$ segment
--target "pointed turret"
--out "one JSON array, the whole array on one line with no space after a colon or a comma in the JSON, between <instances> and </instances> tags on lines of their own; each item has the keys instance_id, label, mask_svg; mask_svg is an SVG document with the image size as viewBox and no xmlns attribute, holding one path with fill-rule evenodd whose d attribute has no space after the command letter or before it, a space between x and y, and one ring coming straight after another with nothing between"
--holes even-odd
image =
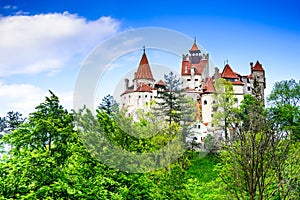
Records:
<instances>
[{"instance_id":1,"label":"pointed turret","mask_svg":"<svg viewBox=\"0 0 300 200\"><path fill-rule=\"evenodd\" d=\"M255 65L253 66L255 67L251 67L251 70L254 71L264 71L263 66L262 68L262 63L261 65L259 61L257 61Z\"/></svg>"},{"instance_id":2,"label":"pointed turret","mask_svg":"<svg viewBox=\"0 0 300 200\"><path fill-rule=\"evenodd\" d=\"M235 73L234 72L229 65L230 64L226 64L224 68L222 73L221 74L221 78L230 79L234 79L238 78L237 74Z\"/></svg>"},{"instance_id":3,"label":"pointed turret","mask_svg":"<svg viewBox=\"0 0 300 200\"><path fill-rule=\"evenodd\" d=\"M151 80L155 81L154 80L149 63L148 62L147 56L146 55L145 50L144 48L144 52L140 61L139 66L135 75L134 79L146 79Z\"/></svg>"},{"instance_id":4,"label":"pointed turret","mask_svg":"<svg viewBox=\"0 0 300 200\"><path fill-rule=\"evenodd\" d=\"M196 37L193 44L193 45L189 51L190 52L190 56L189 58L191 63L194 64L198 64L200 62L201 58L201 52L197 45L196 41Z\"/></svg>"}]
</instances>

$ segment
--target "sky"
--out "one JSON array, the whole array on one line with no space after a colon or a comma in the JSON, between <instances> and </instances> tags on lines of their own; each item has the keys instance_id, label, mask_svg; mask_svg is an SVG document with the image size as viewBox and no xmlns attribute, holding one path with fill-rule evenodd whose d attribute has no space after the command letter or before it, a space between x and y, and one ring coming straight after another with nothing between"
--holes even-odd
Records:
<instances>
[{"instance_id":1,"label":"sky","mask_svg":"<svg viewBox=\"0 0 300 200\"><path fill-rule=\"evenodd\" d=\"M289 0L280 1L276 0L226 1L221 0L201 1L169 1L147 0L132 1L72 0L0 0L0 116L5 116L8 111L17 111L22 113L26 116L49 95L48 90L52 90L60 99L63 106L68 109L73 109L74 92L84 65L89 61L94 52L102 48L100 57L112 58L108 68L97 80L94 103L99 104L104 95L113 94L128 73L134 71L137 67L142 54L142 43L146 43L146 50L150 65L164 65L176 71L180 71L181 63L180 56L153 48L145 39L155 38L152 33L146 36L140 42L138 37L127 38L122 44L114 44L111 48L102 49L111 41L122 36L124 32L150 27L154 27L173 32L169 35L182 35L191 41L190 48L195 37L199 46L207 51L216 66L223 70L225 60L236 72L248 76L250 68L249 63L259 61L265 69L267 83L266 94L270 93L275 82L283 80L294 79L299 81L300 77L299 63L300 47L300 2ZM121 52L118 45L129 47L126 53L116 54ZM141 48L130 46L132 43L139 44ZM154 35L162 42L161 34ZM189 53L187 48L182 54ZM92 81L85 77L86 82ZM109 57L113 54L118 57Z\"/></svg>"}]
</instances>

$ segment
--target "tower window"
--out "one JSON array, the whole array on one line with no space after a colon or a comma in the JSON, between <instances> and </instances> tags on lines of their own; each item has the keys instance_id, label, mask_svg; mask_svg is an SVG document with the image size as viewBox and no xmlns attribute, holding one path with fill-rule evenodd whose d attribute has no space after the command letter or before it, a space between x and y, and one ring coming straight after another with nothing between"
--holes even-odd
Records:
<instances>
[{"instance_id":1,"label":"tower window","mask_svg":"<svg viewBox=\"0 0 300 200\"><path fill-rule=\"evenodd\" d=\"M147 98L147 95L145 95L145 98Z\"/></svg>"},{"instance_id":2,"label":"tower window","mask_svg":"<svg viewBox=\"0 0 300 200\"><path fill-rule=\"evenodd\" d=\"M251 87L248 86L247 89L249 92L251 89Z\"/></svg>"},{"instance_id":3,"label":"tower window","mask_svg":"<svg viewBox=\"0 0 300 200\"><path fill-rule=\"evenodd\" d=\"M141 95L139 95L139 98L141 98Z\"/></svg>"},{"instance_id":4,"label":"tower window","mask_svg":"<svg viewBox=\"0 0 300 200\"><path fill-rule=\"evenodd\" d=\"M187 81L191 81L191 79L187 79Z\"/></svg>"},{"instance_id":5,"label":"tower window","mask_svg":"<svg viewBox=\"0 0 300 200\"><path fill-rule=\"evenodd\" d=\"M195 79L195 81L198 81L198 79Z\"/></svg>"},{"instance_id":6,"label":"tower window","mask_svg":"<svg viewBox=\"0 0 300 200\"><path fill-rule=\"evenodd\" d=\"M204 101L204 105L207 105L207 101L205 99Z\"/></svg>"}]
</instances>

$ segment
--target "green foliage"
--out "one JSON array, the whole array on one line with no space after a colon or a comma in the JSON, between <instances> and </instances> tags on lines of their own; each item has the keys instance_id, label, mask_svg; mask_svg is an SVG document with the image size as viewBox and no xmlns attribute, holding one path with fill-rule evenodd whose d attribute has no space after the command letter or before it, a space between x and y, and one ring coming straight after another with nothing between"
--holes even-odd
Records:
<instances>
[{"instance_id":1,"label":"green foliage","mask_svg":"<svg viewBox=\"0 0 300 200\"><path fill-rule=\"evenodd\" d=\"M9 133L14 130L19 126L25 121L25 118L23 118L21 113L12 111L9 111L5 117L0 117L0 132L5 132Z\"/></svg>"},{"instance_id":2,"label":"green foliage","mask_svg":"<svg viewBox=\"0 0 300 200\"><path fill-rule=\"evenodd\" d=\"M113 96L109 95L108 95L106 96L102 99L102 101L100 105L99 105L98 109L104 112L108 115L110 116L111 115L114 113L118 112L119 108L117 103L114 99Z\"/></svg>"},{"instance_id":3,"label":"green foliage","mask_svg":"<svg viewBox=\"0 0 300 200\"><path fill-rule=\"evenodd\" d=\"M59 103L58 98L51 92L51 96L46 98L45 102L36 107L36 111L30 114L28 121L10 134L5 136L3 140L9 144L14 146L10 152L9 159L0 164L0 195L6 198L19 199L112 199L119 196L114 188L116 184L111 178L104 176L106 172L103 167L91 156L79 140L77 134L73 129L73 115L68 113Z\"/></svg>"},{"instance_id":4,"label":"green foliage","mask_svg":"<svg viewBox=\"0 0 300 200\"><path fill-rule=\"evenodd\" d=\"M230 126L230 124L234 122L234 113L236 113L237 109L234 105L236 104L236 96L235 98L233 87L230 81L226 81L225 79L220 78L215 80L214 87L215 88L214 99L215 103L213 105L213 109L217 112L215 112L213 117L213 121L212 121L214 125L223 127L225 134L225 139L228 139L228 129Z\"/></svg>"},{"instance_id":5,"label":"green foliage","mask_svg":"<svg viewBox=\"0 0 300 200\"><path fill-rule=\"evenodd\" d=\"M181 87L180 89L181 83L180 78L177 78L177 76L171 72L167 75L164 75L166 86L164 90L160 91L158 91L158 95L157 98L159 99L157 103L157 107L155 108L156 112L155 115L160 117L164 119L170 124L174 122L178 123L184 120L188 120L186 117L191 113L195 114L193 110L190 109L194 107L188 106L190 102L185 96L182 92Z\"/></svg>"},{"instance_id":6,"label":"green foliage","mask_svg":"<svg viewBox=\"0 0 300 200\"><path fill-rule=\"evenodd\" d=\"M292 80L285 80L280 82L276 82L274 87L271 93L268 98L268 102L270 105L269 111L272 119L277 126L277 128L283 131L287 131L291 133L291 135L295 141L300 141L300 82L297 83L295 80L291 79Z\"/></svg>"},{"instance_id":7,"label":"green foliage","mask_svg":"<svg viewBox=\"0 0 300 200\"><path fill-rule=\"evenodd\" d=\"M259 95L253 95L245 95L239 110L233 115L235 123L231 140L225 145L220 153L221 161L218 168L216 168L219 175L234 198L239 199L285 199L290 195L295 192L295 185L299 176L299 166L294 163L286 161L292 159L300 159L294 156L290 157L295 154L295 149L291 147L290 138L286 133L274 127L273 121L269 119L268 114Z\"/></svg>"},{"instance_id":8,"label":"green foliage","mask_svg":"<svg viewBox=\"0 0 300 200\"><path fill-rule=\"evenodd\" d=\"M204 157L201 155L197 155L195 152L194 154L190 168L187 171L186 180L187 178L186 185L191 196L191 199L208 200L220 200L229 199L229 193L227 192L225 184L221 180L218 175L218 174L215 170L219 162L218 154L208 154Z\"/></svg>"}]
</instances>

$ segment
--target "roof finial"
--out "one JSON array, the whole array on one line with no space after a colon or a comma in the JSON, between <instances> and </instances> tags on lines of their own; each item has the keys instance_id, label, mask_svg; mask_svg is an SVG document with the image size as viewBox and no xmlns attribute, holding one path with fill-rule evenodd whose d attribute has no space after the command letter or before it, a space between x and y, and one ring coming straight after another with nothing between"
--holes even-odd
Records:
<instances>
[{"instance_id":1,"label":"roof finial","mask_svg":"<svg viewBox=\"0 0 300 200\"><path fill-rule=\"evenodd\" d=\"M194 43L196 43L196 35L194 38Z\"/></svg>"},{"instance_id":2,"label":"roof finial","mask_svg":"<svg viewBox=\"0 0 300 200\"><path fill-rule=\"evenodd\" d=\"M228 59L224 60L224 66L227 65L228 65Z\"/></svg>"},{"instance_id":3,"label":"roof finial","mask_svg":"<svg viewBox=\"0 0 300 200\"><path fill-rule=\"evenodd\" d=\"M143 45L143 51L145 54L145 45Z\"/></svg>"}]
</instances>

